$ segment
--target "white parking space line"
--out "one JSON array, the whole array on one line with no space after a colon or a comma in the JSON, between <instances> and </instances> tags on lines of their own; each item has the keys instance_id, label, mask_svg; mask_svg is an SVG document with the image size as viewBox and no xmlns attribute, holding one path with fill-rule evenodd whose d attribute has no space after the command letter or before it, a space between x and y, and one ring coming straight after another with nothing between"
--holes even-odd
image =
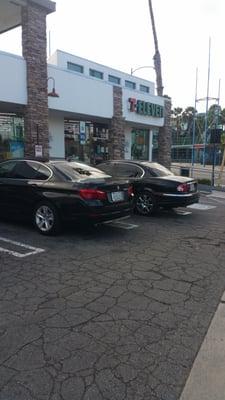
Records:
<instances>
[{"instance_id":1,"label":"white parking space line","mask_svg":"<svg viewBox=\"0 0 225 400\"><path fill-rule=\"evenodd\" d=\"M17 247L21 247L21 248L29 250L28 252L22 253L10 249L5 247L0 247L0 252L4 252L9 254L15 257L22 258L32 255L38 254L44 252L45 250L41 248L38 248L25 244L2 237L0 237L0 244L1 242L11 245L8 247L12 247L13 245Z\"/></svg>"},{"instance_id":2,"label":"white parking space line","mask_svg":"<svg viewBox=\"0 0 225 400\"><path fill-rule=\"evenodd\" d=\"M225 199L220 198L220 199L209 196L207 196L207 200L211 202L215 202L219 204L225 205Z\"/></svg>"},{"instance_id":3,"label":"white parking space line","mask_svg":"<svg viewBox=\"0 0 225 400\"><path fill-rule=\"evenodd\" d=\"M186 215L190 215L193 213L191 211L179 210L175 210L176 214L186 216Z\"/></svg>"},{"instance_id":4,"label":"white parking space line","mask_svg":"<svg viewBox=\"0 0 225 400\"><path fill-rule=\"evenodd\" d=\"M198 203L194 204L193 204L189 206L186 206L189 208L199 210L203 210L203 211L212 209L216 208L216 206L212 206L204 204Z\"/></svg>"},{"instance_id":5,"label":"white parking space line","mask_svg":"<svg viewBox=\"0 0 225 400\"><path fill-rule=\"evenodd\" d=\"M207 196L208 197L213 197L223 199L225 200L225 192L221 192L213 191L212 193Z\"/></svg>"},{"instance_id":6,"label":"white parking space line","mask_svg":"<svg viewBox=\"0 0 225 400\"><path fill-rule=\"evenodd\" d=\"M114 226L115 226L120 228L128 230L133 229L138 227L140 225L132 224L131 224L123 222L117 221L119 222L112 223L109 225Z\"/></svg>"},{"instance_id":7,"label":"white parking space line","mask_svg":"<svg viewBox=\"0 0 225 400\"><path fill-rule=\"evenodd\" d=\"M207 199L211 201L215 202L219 204L225 205L225 193L223 192L214 192L211 194L207 195Z\"/></svg>"},{"instance_id":8,"label":"white parking space line","mask_svg":"<svg viewBox=\"0 0 225 400\"><path fill-rule=\"evenodd\" d=\"M111 225L110 226L123 229L127 230L134 229L138 227L139 227L139 225L128 223L126 221L125 223L123 218L121 218L121 219L113 221L108 222L104 223L107 225Z\"/></svg>"}]
</instances>

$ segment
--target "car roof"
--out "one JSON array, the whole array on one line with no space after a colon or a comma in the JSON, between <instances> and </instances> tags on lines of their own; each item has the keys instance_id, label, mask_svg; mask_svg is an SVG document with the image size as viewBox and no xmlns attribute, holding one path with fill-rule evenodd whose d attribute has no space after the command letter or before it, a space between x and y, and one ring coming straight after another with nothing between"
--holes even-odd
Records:
<instances>
[{"instance_id":1,"label":"car roof","mask_svg":"<svg viewBox=\"0 0 225 400\"><path fill-rule=\"evenodd\" d=\"M1 163L5 162L14 161L33 161L45 163L49 163L49 159L45 158L33 157L26 157L24 158L14 158L2 160L1 159Z\"/></svg>"},{"instance_id":2,"label":"car roof","mask_svg":"<svg viewBox=\"0 0 225 400\"><path fill-rule=\"evenodd\" d=\"M154 164L156 163L154 162L153 162L146 160L128 160L125 159L121 160L108 160L99 164L99 165L103 164L112 163L128 163L140 165L145 165L145 163Z\"/></svg>"},{"instance_id":3,"label":"car roof","mask_svg":"<svg viewBox=\"0 0 225 400\"><path fill-rule=\"evenodd\" d=\"M39 157L26 157L24 158L16 158L1 160L0 163L12 161L30 161L37 162L50 165L52 164L59 163L68 163L69 165L69 161L63 159L57 160L45 158Z\"/></svg>"}]
</instances>

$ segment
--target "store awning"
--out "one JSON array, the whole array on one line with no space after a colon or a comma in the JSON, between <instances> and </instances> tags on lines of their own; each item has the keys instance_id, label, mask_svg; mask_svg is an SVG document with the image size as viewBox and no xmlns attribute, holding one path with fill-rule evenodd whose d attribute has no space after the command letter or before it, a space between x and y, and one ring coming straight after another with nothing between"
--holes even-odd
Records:
<instances>
[{"instance_id":1,"label":"store awning","mask_svg":"<svg viewBox=\"0 0 225 400\"><path fill-rule=\"evenodd\" d=\"M26 6L29 2L31 0L1 0L0 3L0 33L3 33L16 27L21 25L21 6ZM49 0L32 0L32 3L35 3L46 9L47 14L51 13L55 11L55 2L53 2Z\"/></svg>"}]
</instances>

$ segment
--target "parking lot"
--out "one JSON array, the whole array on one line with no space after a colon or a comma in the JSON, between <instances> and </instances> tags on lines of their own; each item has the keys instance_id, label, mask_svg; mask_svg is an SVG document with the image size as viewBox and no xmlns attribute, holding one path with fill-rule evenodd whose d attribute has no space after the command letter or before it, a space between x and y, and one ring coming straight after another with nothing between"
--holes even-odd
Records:
<instances>
[{"instance_id":1,"label":"parking lot","mask_svg":"<svg viewBox=\"0 0 225 400\"><path fill-rule=\"evenodd\" d=\"M152 217L133 216L128 219L106 224L90 229L75 226L67 229L58 237L44 237L35 232L31 226L0 222L0 335L1 339L0 364L0 400L153 400L178 400L200 346L225 288L224 271L225 225L225 199L222 192L210 195L202 194L199 205L173 211L161 211Z\"/></svg>"}]
</instances>

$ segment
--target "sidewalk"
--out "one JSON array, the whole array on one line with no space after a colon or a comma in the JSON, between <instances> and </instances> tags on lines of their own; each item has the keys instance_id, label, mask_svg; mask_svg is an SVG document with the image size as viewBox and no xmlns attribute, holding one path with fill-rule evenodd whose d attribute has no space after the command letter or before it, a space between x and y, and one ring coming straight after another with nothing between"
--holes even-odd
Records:
<instances>
[{"instance_id":1,"label":"sidewalk","mask_svg":"<svg viewBox=\"0 0 225 400\"><path fill-rule=\"evenodd\" d=\"M217 309L201 347L195 360L193 366L182 393L180 400L225 400L225 380L224 376L225 364L225 293L224 293Z\"/></svg>"},{"instance_id":2,"label":"sidewalk","mask_svg":"<svg viewBox=\"0 0 225 400\"><path fill-rule=\"evenodd\" d=\"M190 176L195 178L198 179L207 179L212 180L212 165L207 165L204 167L200 164L194 164L194 166L193 167L191 163L172 163L171 168L172 172L179 174L180 174L181 167L182 168L189 168L190 170ZM218 183L218 179L220 170L220 166L215 166L214 177L214 179L215 189ZM222 176L221 185L225 187L225 167Z\"/></svg>"}]
</instances>

